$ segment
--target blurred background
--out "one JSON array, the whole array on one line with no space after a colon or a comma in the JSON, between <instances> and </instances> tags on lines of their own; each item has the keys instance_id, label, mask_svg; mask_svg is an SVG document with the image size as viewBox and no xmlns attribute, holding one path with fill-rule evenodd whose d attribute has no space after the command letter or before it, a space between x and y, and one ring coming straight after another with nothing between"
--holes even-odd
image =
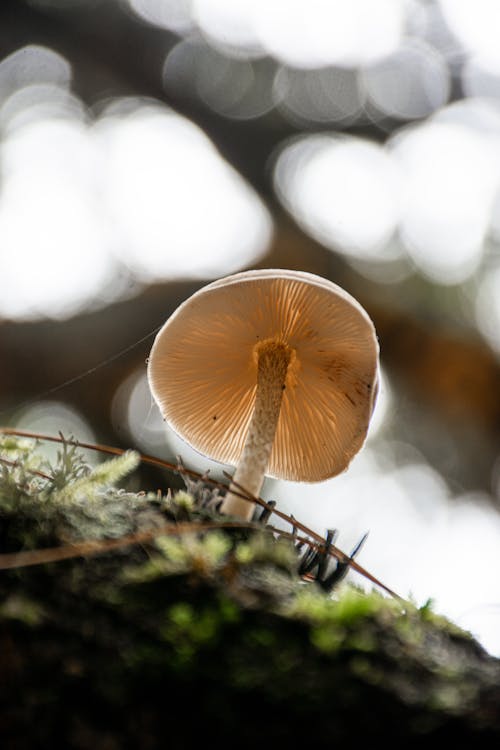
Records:
<instances>
[{"instance_id":1,"label":"blurred background","mask_svg":"<svg viewBox=\"0 0 500 750\"><path fill-rule=\"evenodd\" d=\"M493 0L101 0L2 0L0 7L0 424L139 449L221 477L221 468L191 450L165 428L148 391L144 367L156 330L184 298L212 279L246 268L283 267L314 272L337 282L361 301L375 322L381 345L382 389L366 445L345 474L322 484L308 486L267 480L262 494L318 531L339 527L339 546L348 552L365 531L371 532L358 560L391 588L421 604L433 597L436 609L476 635L490 652L500 657L500 35L500 3ZM180 479L143 471L137 487L157 489Z\"/></svg>"}]
</instances>

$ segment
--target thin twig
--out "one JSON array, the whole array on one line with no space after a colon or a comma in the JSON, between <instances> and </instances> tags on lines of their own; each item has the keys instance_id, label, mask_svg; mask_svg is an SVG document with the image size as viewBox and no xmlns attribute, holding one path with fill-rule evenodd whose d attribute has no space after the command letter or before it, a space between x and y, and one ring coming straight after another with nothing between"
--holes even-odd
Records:
<instances>
[{"instance_id":1,"label":"thin twig","mask_svg":"<svg viewBox=\"0 0 500 750\"><path fill-rule=\"evenodd\" d=\"M0 569L10 569L54 562L79 557L91 556L126 547L146 542L160 536L171 535L181 535L189 533L198 533L208 530L226 528L250 528L256 524L232 522L214 522L200 523L187 522L178 524L168 523L149 530L123 536L117 539L103 540L87 540L77 543L55 547L11 553L0 554Z\"/></svg>"},{"instance_id":2,"label":"thin twig","mask_svg":"<svg viewBox=\"0 0 500 750\"><path fill-rule=\"evenodd\" d=\"M123 536L117 539L105 540L85 540L81 542L55 547L11 553L0 554L0 570L12 569L56 562L77 557L92 556L150 541L160 536L180 536L186 534L197 534L216 529L252 529L269 533L278 533L282 536L296 539L291 533L282 531L270 526L263 528L259 525L251 522L225 521L201 522L167 523L149 530ZM302 543L311 543L307 538L298 538Z\"/></svg>"}]
</instances>

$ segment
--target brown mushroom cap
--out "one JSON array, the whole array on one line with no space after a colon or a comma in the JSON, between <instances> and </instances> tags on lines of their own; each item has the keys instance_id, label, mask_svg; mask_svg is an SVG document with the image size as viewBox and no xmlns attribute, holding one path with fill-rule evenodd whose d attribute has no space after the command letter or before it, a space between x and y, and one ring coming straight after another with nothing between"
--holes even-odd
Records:
<instances>
[{"instance_id":1,"label":"brown mushroom cap","mask_svg":"<svg viewBox=\"0 0 500 750\"><path fill-rule=\"evenodd\" d=\"M239 273L208 284L185 301L166 322L156 337L148 362L148 378L153 395L166 421L181 437L202 454L226 464L236 465L243 448L255 401L257 364L256 344L270 339L285 343L294 349L287 374L281 409L267 474L282 479L312 482L327 479L343 471L363 444L376 398L378 369L378 343L373 325L367 314L357 301L334 283L312 274L287 270L264 269Z\"/></svg>"}]
</instances>

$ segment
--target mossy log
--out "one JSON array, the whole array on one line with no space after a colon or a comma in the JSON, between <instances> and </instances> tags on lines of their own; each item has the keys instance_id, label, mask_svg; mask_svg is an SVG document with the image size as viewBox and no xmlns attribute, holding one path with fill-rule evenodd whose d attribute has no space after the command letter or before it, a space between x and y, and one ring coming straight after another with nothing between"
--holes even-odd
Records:
<instances>
[{"instance_id":1,"label":"mossy log","mask_svg":"<svg viewBox=\"0 0 500 750\"><path fill-rule=\"evenodd\" d=\"M265 529L201 529L218 518L204 491L163 496L116 489L114 484L137 464L133 453L89 469L74 450L63 446L56 466L46 466L29 445L9 438L0 443L3 472L0 484L0 682L0 743L5 750L54 747L112 750L126 748L191 748L209 744L254 749L258 743L285 743L290 747L341 742L395 741L479 741L481 747L498 746L500 739L500 662L488 655L472 638L426 606L420 609L374 592L368 594L346 583L330 594L299 577L297 547ZM83 540L116 545L113 550L25 566L27 549L70 549ZM118 539L140 533L143 543L119 546Z\"/></svg>"}]
</instances>

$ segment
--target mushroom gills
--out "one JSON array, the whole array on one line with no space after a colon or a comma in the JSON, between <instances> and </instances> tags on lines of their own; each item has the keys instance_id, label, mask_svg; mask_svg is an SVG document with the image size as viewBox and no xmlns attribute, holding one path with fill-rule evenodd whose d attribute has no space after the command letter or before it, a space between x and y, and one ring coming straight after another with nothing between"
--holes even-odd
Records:
<instances>
[{"instance_id":1,"label":"mushroom gills","mask_svg":"<svg viewBox=\"0 0 500 750\"><path fill-rule=\"evenodd\" d=\"M289 365L295 355L295 350L284 342L273 339L268 339L255 345L253 354L257 359L257 378L255 400L253 411L241 456L229 490L224 499L221 508L221 513L241 517L249 521L252 517L255 504L233 493L248 493L253 496L259 495L268 466L279 418Z\"/></svg>"}]
</instances>

